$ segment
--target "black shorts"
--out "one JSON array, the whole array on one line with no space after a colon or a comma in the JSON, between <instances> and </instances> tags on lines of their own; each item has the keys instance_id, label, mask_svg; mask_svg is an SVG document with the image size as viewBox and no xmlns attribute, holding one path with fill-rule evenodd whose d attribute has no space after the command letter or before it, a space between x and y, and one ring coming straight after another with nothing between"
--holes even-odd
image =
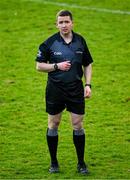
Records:
<instances>
[{"instance_id":1,"label":"black shorts","mask_svg":"<svg viewBox=\"0 0 130 180\"><path fill-rule=\"evenodd\" d=\"M61 112L66 108L67 111L77 114L84 114L85 108L84 91L83 85L82 81L75 82L66 84L60 83L56 83L49 80L47 84L46 91L46 112L47 112L52 115L53 115L57 114Z\"/></svg>"}]
</instances>

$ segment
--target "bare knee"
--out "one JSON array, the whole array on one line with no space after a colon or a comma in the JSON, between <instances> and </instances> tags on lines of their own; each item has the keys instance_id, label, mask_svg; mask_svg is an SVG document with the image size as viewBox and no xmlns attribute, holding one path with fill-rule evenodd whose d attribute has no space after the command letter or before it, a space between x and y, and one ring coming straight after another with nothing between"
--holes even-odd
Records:
<instances>
[{"instance_id":1,"label":"bare knee","mask_svg":"<svg viewBox=\"0 0 130 180\"><path fill-rule=\"evenodd\" d=\"M72 121L72 125L74 130L81 130L79 129L83 128L83 115L79 115L75 114L72 113L71 115Z\"/></svg>"},{"instance_id":2,"label":"bare knee","mask_svg":"<svg viewBox=\"0 0 130 180\"><path fill-rule=\"evenodd\" d=\"M55 119L51 119L51 121L49 118L48 123L48 128L51 129L58 128L60 121L60 120L53 118Z\"/></svg>"},{"instance_id":3,"label":"bare knee","mask_svg":"<svg viewBox=\"0 0 130 180\"><path fill-rule=\"evenodd\" d=\"M80 130L82 127L82 121L78 120L74 121L73 120L72 125L74 130Z\"/></svg>"},{"instance_id":4,"label":"bare knee","mask_svg":"<svg viewBox=\"0 0 130 180\"><path fill-rule=\"evenodd\" d=\"M58 128L59 124L60 124L61 114L56 114L58 115L48 115L48 128L51 129Z\"/></svg>"}]
</instances>

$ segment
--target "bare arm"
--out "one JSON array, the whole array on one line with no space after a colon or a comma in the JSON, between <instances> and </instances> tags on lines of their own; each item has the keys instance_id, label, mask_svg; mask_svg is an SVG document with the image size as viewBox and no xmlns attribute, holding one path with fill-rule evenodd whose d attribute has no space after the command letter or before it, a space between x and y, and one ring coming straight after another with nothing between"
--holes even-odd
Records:
<instances>
[{"instance_id":1,"label":"bare arm","mask_svg":"<svg viewBox=\"0 0 130 180\"><path fill-rule=\"evenodd\" d=\"M41 72L50 72L55 71L54 64L50 64L42 62L43 63L37 62L36 65L36 69ZM70 61L63 61L65 62L57 63L58 69L64 71L68 71L69 70L71 66Z\"/></svg>"},{"instance_id":2,"label":"bare arm","mask_svg":"<svg viewBox=\"0 0 130 180\"><path fill-rule=\"evenodd\" d=\"M84 67L84 74L85 80L85 84L91 84L92 70L92 66L90 63L88 66ZM91 94L91 88L89 86L85 86L84 91L84 97L86 98L90 98Z\"/></svg>"},{"instance_id":3,"label":"bare arm","mask_svg":"<svg viewBox=\"0 0 130 180\"><path fill-rule=\"evenodd\" d=\"M49 72L54 71L54 64L49 64L41 62L43 63L41 63L37 62L36 65L36 69L41 72Z\"/></svg>"}]
</instances>

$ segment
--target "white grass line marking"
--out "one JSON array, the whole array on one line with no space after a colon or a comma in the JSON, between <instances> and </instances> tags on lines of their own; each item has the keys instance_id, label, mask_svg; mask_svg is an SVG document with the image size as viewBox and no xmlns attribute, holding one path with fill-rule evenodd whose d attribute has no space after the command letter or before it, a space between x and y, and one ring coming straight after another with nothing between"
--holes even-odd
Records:
<instances>
[{"instance_id":1,"label":"white grass line marking","mask_svg":"<svg viewBox=\"0 0 130 180\"><path fill-rule=\"evenodd\" d=\"M108 9L104 8L100 8L85 6L81 6L74 4L70 4L64 3L54 2L43 0L30 0L28 1L41 2L45 4L49 4L57 6L70 7L71 8L84 9L92 11L91 10L93 11L102 12L116 14L125 14L130 15L130 11L116 10Z\"/></svg>"}]
</instances>

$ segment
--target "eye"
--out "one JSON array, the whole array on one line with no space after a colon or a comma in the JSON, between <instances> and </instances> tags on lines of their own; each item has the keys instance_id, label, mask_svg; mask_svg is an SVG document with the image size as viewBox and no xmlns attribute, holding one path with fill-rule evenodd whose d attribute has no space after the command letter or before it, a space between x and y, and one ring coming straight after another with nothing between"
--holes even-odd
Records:
<instances>
[{"instance_id":1,"label":"eye","mask_svg":"<svg viewBox=\"0 0 130 180\"><path fill-rule=\"evenodd\" d=\"M65 23L69 23L69 21L65 21Z\"/></svg>"},{"instance_id":2,"label":"eye","mask_svg":"<svg viewBox=\"0 0 130 180\"><path fill-rule=\"evenodd\" d=\"M59 24L63 24L63 21L59 21Z\"/></svg>"}]
</instances>

